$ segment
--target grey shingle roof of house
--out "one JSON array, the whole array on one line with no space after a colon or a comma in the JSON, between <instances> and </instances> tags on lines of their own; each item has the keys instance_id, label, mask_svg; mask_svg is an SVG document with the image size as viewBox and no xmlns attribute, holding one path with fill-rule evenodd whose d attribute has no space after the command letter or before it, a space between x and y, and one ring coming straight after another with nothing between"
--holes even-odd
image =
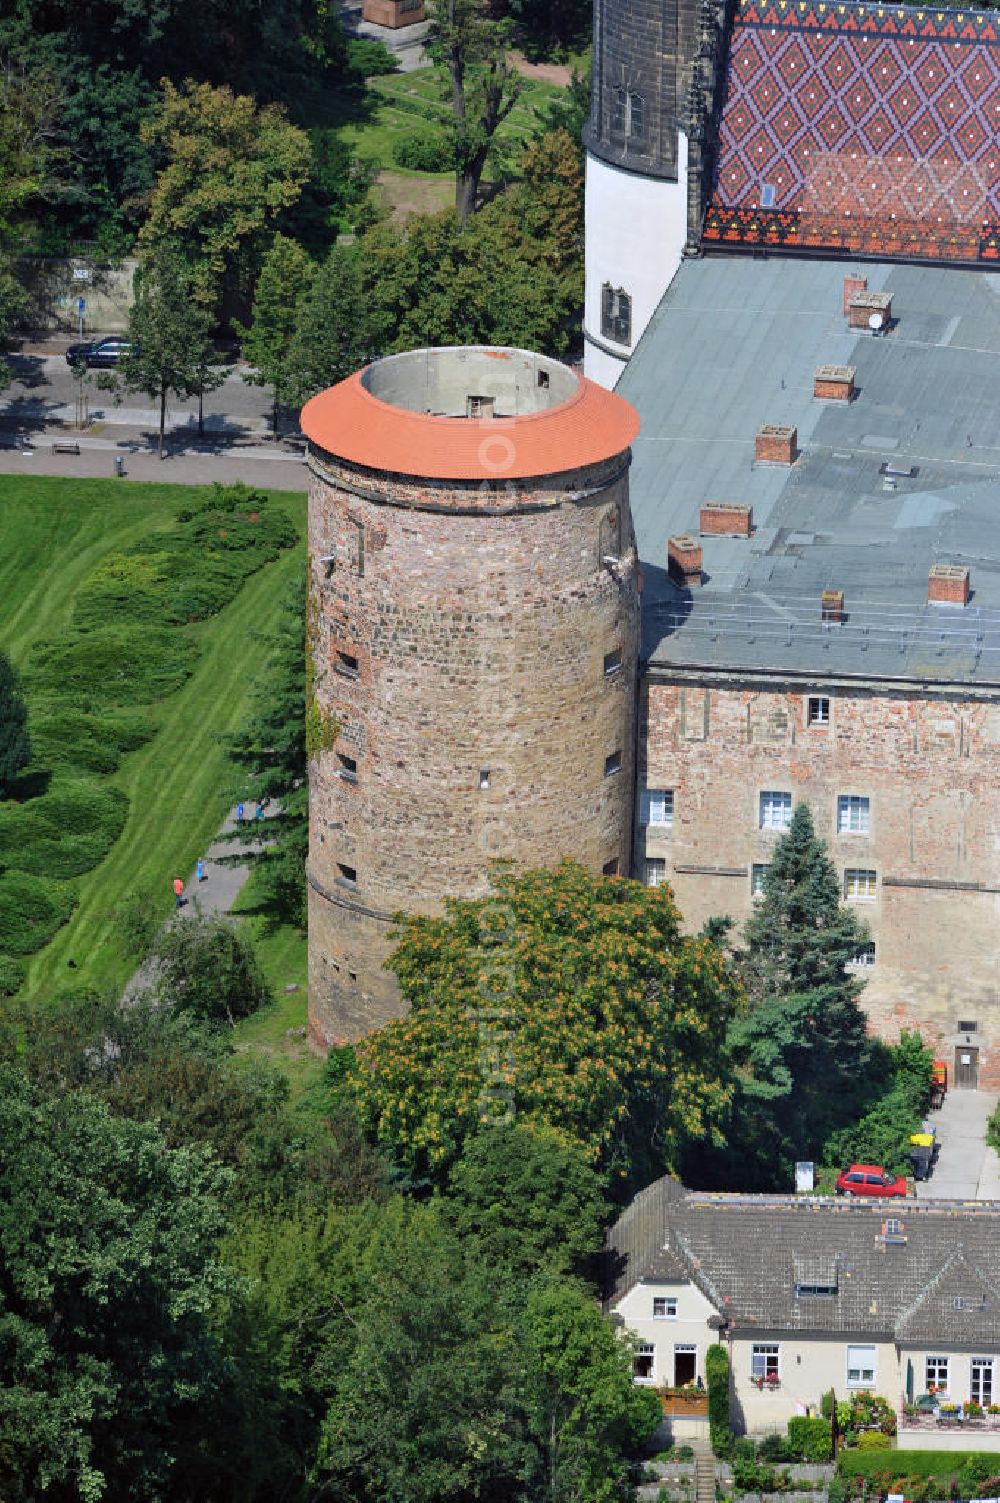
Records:
<instances>
[{"instance_id":1,"label":"grey shingle roof of house","mask_svg":"<svg viewBox=\"0 0 1000 1503\"><path fill-rule=\"evenodd\" d=\"M608 1306L614 1306L635 1284L693 1280L732 1328L763 1331L858 1332L911 1342L944 1340L969 1346L1000 1343L1000 1203L890 1201L877 1204L823 1197L712 1195L684 1191L667 1177L649 1187L608 1232ZM802 1287L832 1286L836 1293L801 1293ZM900 1229L885 1228L891 1218Z\"/></svg>"},{"instance_id":2,"label":"grey shingle roof of house","mask_svg":"<svg viewBox=\"0 0 1000 1503\"><path fill-rule=\"evenodd\" d=\"M894 327L884 338L846 328L841 292L850 261L714 257L683 263L616 388L639 408L643 428L633 447L631 501L644 572L644 658L668 666L968 682L1000 685L1000 275L952 268L866 263L869 290L891 291ZM751 503L756 531L751 538L705 537L703 542L706 583L690 593L677 588L666 578L666 539L675 534L698 532L700 505L712 500ZM927 575L934 562L969 566L974 597L966 608L927 605ZM791 469L754 463L754 433L765 422L796 425L801 458ZM827 363L856 366L858 395L852 403L815 400L813 371ZM847 621L823 627L818 602L823 589L845 590ZM912 475L885 475L885 465Z\"/></svg>"}]
</instances>

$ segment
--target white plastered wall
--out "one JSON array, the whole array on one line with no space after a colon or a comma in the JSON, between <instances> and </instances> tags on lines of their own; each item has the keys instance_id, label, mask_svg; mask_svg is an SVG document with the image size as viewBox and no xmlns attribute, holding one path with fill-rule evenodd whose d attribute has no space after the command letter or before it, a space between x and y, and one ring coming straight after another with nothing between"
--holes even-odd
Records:
<instances>
[{"instance_id":1,"label":"white plastered wall","mask_svg":"<svg viewBox=\"0 0 1000 1503\"><path fill-rule=\"evenodd\" d=\"M641 1342L648 1343L655 1348L653 1372L649 1381L652 1387L671 1386L674 1382L674 1349L676 1345L696 1347L696 1375L705 1378L705 1354L708 1346L718 1343L717 1333L707 1325L708 1318L715 1313L714 1307L692 1283L640 1282L627 1292L615 1307L628 1329L635 1333ZM678 1303L675 1317L653 1317L653 1300L659 1297L674 1297Z\"/></svg>"},{"instance_id":2,"label":"white plastered wall","mask_svg":"<svg viewBox=\"0 0 1000 1503\"><path fill-rule=\"evenodd\" d=\"M687 237L687 137L682 131L678 140L678 177L676 182L641 176L618 168L588 154L586 164L585 233L585 375L611 390L680 264ZM632 299L631 346L619 348L601 335L601 292L605 282L626 292Z\"/></svg>"}]
</instances>

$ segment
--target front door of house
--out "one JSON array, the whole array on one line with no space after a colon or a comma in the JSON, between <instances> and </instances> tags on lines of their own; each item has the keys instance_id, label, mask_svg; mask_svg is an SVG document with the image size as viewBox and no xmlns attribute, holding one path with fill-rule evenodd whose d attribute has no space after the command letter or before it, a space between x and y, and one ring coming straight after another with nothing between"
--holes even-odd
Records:
<instances>
[{"instance_id":1,"label":"front door of house","mask_svg":"<svg viewBox=\"0 0 1000 1503\"><path fill-rule=\"evenodd\" d=\"M674 1386L683 1387L695 1381L697 1350L696 1346L677 1344L674 1349Z\"/></svg>"},{"instance_id":2,"label":"front door of house","mask_svg":"<svg viewBox=\"0 0 1000 1503\"><path fill-rule=\"evenodd\" d=\"M955 1086L959 1088L976 1089L978 1084L978 1063L979 1051L977 1047L966 1045L958 1045L955 1050Z\"/></svg>"}]
</instances>

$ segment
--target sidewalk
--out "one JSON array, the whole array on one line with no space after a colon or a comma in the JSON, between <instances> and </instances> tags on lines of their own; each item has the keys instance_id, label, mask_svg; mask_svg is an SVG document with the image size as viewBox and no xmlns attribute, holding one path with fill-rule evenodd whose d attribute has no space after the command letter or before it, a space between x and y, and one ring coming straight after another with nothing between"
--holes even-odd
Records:
<instances>
[{"instance_id":1,"label":"sidewalk","mask_svg":"<svg viewBox=\"0 0 1000 1503\"><path fill-rule=\"evenodd\" d=\"M1000 1200L1000 1160L995 1150L986 1143L986 1133L989 1121L997 1105L998 1096L986 1092L951 1088L940 1110L932 1113L928 1120L936 1127L940 1148L937 1162L929 1180L918 1182L916 1188L917 1199L970 1201L977 1200Z\"/></svg>"},{"instance_id":2,"label":"sidewalk","mask_svg":"<svg viewBox=\"0 0 1000 1503\"><path fill-rule=\"evenodd\" d=\"M39 474L67 477L106 478L115 476L115 456L123 457L127 479L182 484L232 483L239 481L269 489L299 491L308 490L308 474L303 451L274 441L233 440L220 437L194 441L168 432L166 456L161 462L149 430L116 426L114 436L84 434L65 428L22 431L0 427L0 474ZM56 444L78 444L79 454L53 452Z\"/></svg>"}]
</instances>

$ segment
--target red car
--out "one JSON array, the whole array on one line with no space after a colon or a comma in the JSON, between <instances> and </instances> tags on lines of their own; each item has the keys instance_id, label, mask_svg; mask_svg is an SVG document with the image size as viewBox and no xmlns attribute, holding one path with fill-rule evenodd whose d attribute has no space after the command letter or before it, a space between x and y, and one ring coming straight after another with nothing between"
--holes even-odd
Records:
<instances>
[{"instance_id":1,"label":"red car","mask_svg":"<svg viewBox=\"0 0 1000 1503\"><path fill-rule=\"evenodd\" d=\"M903 1196L908 1192L905 1178L890 1175L880 1166L852 1164L838 1176L836 1187L837 1193L860 1196L881 1198Z\"/></svg>"}]
</instances>

